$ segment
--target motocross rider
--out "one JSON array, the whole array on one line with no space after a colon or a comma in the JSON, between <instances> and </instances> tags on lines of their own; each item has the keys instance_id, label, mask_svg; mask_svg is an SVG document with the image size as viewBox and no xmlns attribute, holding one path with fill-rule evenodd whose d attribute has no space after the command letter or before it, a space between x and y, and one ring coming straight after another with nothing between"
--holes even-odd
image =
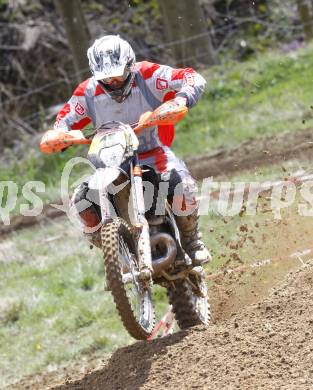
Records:
<instances>
[{"instance_id":1,"label":"motocross rider","mask_svg":"<svg viewBox=\"0 0 313 390\"><path fill-rule=\"evenodd\" d=\"M57 116L54 128L61 131L80 130L91 122L96 128L105 122L113 120L125 123L137 123L142 114L148 111L152 111L165 102L172 99L179 105L186 105L189 109L195 105L203 93L205 86L205 79L191 68L179 69L146 61L136 62L134 51L128 42L116 35L108 35L97 39L87 52L92 77L79 84L72 96L60 111ZM141 164L148 165L154 169L160 176L162 180L169 180L169 189L181 184L185 206L191 210L190 215L174 215L180 232L182 245L193 261L194 265L203 264L211 259L210 253L201 240L198 225L197 203L195 197L197 189L196 184L184 163L176 157L170 147L174 137L174 126L170 125L147 128L138 135L139 141L139 156ZM87 228L98 222L93 204L89 202L90 207L78 211L81 220ZM80 204L85 200L88 189L88 181L82 184L75 190L72 200L74 205ZM99 246L99 231L88 235L92 243Z\"/></svg>"}]
</instances>

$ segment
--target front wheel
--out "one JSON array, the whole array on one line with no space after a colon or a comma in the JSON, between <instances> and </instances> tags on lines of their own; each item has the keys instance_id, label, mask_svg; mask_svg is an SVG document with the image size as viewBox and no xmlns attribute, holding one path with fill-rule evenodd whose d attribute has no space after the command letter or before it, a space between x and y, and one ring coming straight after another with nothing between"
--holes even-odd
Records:
<instances>
[{"instance_id":1,"label":"front wheel","mask_svg":"<svg viewBox=\"0 0 313 390\"><path fill-rule=\"evenodd\" d=\"M105 268L108 288L111 292L118 311L124 325L131 336L139 340L146 339L151 334L154 327L155 318L153 304L151 298L151 289L143 285L138 277L139 273L139 268L136 253L136 242L127 223L122 218L118 218L102 227L101 234Z\"/></svg>"},{"instance_id":2,"label":"front wheel","mask_svg":"<svg viewBox=\"0 0 313 390\"><path fill-rule=\"evenodd\" d=\"M175 289L174 286L169 287L168 292L169 300L172 306L178 326L182 329L185 329L197 325L207 325L210 321L210 308L207 293L207 289L204 278L201 281L202 296L195 293L190 283L185 280L179 280L175 282Z\"/></svg>"}]
</instances>

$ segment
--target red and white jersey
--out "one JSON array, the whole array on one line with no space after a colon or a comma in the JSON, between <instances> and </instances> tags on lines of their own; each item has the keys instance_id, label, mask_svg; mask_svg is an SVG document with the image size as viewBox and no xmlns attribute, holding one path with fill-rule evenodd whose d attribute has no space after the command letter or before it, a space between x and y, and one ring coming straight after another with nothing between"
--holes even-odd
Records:
<instances>
[{"instance_id":1,"label":"red and white jersey","mask_svg":"<svg viewBox=\"0 0 313 390\"><path fill-rule=\"evenodd\" d=\"M143 61L135 64L135 76L130 95L121 103L116 102L103 90L98 82L92 77L81 83L75 90L70 100L66 103L57 116L54 128L66 128L70 130L82 129L91 122L96 128L109 121L118 121L129 124L138 122L140 115L147 111L152 111L158 107L164 102L178 96L186 97L189 109L195 105L204 91L205 79L191 68L177 69L164 65ZM174 137L174 126L159 126L146 129L139 135L139 153L146 152L161 146L170 146Z\"/></svg>"}]
</instances>

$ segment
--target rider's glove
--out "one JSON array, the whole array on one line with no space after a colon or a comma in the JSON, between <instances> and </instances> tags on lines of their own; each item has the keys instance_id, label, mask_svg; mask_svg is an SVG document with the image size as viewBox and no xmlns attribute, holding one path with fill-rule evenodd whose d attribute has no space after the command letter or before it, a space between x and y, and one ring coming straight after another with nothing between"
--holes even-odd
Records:
<instances>
[{"instance_id":1,"label":"rider's glove","mask_svg":"<svg viewBox=\"0 0 313 390\"><path fill-rule=\"evenodd\" d=\"M62 127L56 127L50 130L54 130L52 131L63 133L61 132L66 133L70 131L70 129L68 127L64 126Z\"/></svg>"},{"instance_id":2,"label":"rider's glove","mask_svg":"<svg viewBox=\"0 0 313 390\"><path fill-rule=\"evenodd\" d=\"M178 106L186 106L187 104L187 98L186 98L182 96L177 96L174 98L175 104L176 102Z\"/></svg>"}]
</instances>

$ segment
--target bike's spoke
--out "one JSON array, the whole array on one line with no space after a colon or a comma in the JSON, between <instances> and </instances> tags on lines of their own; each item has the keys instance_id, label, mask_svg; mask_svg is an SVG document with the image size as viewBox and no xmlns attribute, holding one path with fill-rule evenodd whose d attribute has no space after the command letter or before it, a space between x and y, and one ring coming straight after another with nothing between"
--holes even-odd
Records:
<instances>
[{"instance_id":1,"label":"bike's spoke","mask_svg":"<svg viewBox=\"0 0 313 390\"><path fill-rule=\"evenodd\" d=\"M149 336L154 326L154 310L151 298L150 290L141 286L140 274L136 254L136 241L132 234L131 229L126 222L119 218L103 226L101 234L107 280L111 292L124 325L130 334L137 339L144 339Z\"/></svg>"},{"instance_id":2,"label":"bike's spoke","mask_svg":"<svg viewBox=\"0 0 313 390\"><path fill-rule=\"evenodd\" d=\"M139 284L138 279L139 274L136 263L135 258L130 252L124 240L121 237L119 245L119 258L122 270L127 270L127 272L123 272L122 277L126 292L136 317L140 320L141 316L141 310L143 298Z\"/></svg>"}]
</instances>

